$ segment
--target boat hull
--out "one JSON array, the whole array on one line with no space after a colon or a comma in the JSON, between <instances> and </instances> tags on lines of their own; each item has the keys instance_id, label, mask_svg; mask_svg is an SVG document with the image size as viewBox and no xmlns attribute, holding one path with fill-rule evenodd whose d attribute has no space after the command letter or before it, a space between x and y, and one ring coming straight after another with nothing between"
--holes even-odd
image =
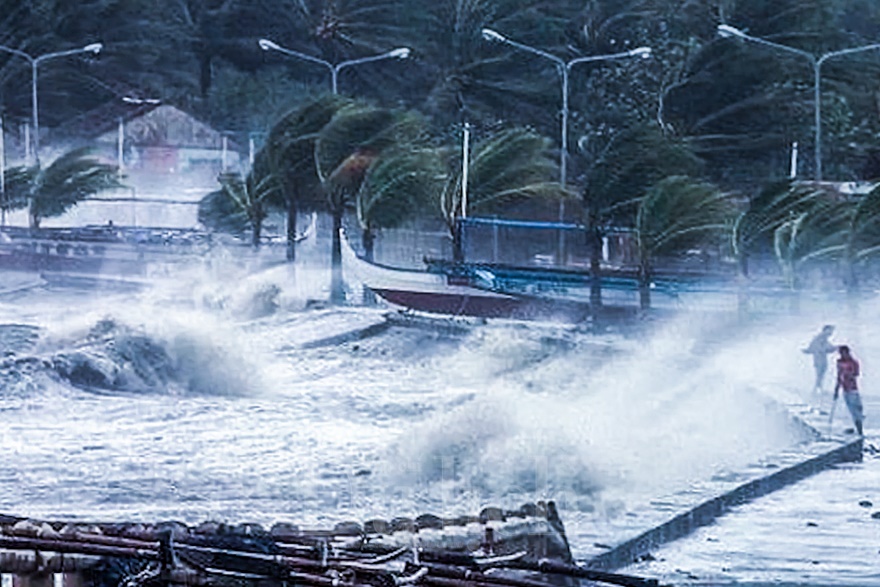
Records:
<instances>
[{"instance_id":1,"label":"boat hull","mask_svg":"<svg viewBox=\"0 0 880 587\"><path fill-rule=\"evenodd\" d=\"M574 322L586 319L589 315L589 307L582 304L513 297L492 297L469 293L452 294L373 287L369 288L389 303L414 310L437 314L491 318L503 318L533 320L541 319L570 321Z\"/></svg>"},{"instance_id":2,"label":"boat hull","mask_svg":"<svg viewBox=\"0 0 880 587\"><path fill-rule=\"evenodd\" d=\"M425 271L399 269L369 262L358 257L343 233L341 239L344 270L347 276L355 278L390 304L415 311L454 316L532 320L550 320L576 322L586 319L589 315L589 304L498 292L473 286L453 276Z\"/></svg>"}]
</instances>

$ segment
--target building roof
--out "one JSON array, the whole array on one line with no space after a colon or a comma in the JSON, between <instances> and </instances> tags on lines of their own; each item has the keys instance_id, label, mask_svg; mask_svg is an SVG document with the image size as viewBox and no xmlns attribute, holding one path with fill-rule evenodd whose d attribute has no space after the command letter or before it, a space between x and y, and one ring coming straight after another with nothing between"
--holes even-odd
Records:
<instances>
[{"instance_id":1,"label":"building roof","mask_svg":"<svg viewBox=\"0 0 880 587\"><path fill-rule=\"evenodd\" d=\"M131 103L120 100L113 100L73 120L55 131L56 136L78 141L89 140L99 143L117 143L119 120L124 123L125 143L141 147L193 148L216 149L222 148L223 134L185 112L171 105L152 103ZM231 141L226 145L233 150L235 145Z\"/></svg>"},{"instance_id":2,"label":"building roof","mask_svg":"<svg viewBox=\"0 0 880 587\"><path fill-rule=\"evenodd\" d=\"M221 149L223 142L223 134L188 114L170 105L160 105L124 122L125 141L140 147L159 147ZM97 142L116 142L118 138L118 130L114 130L96 137Z\"/></svg>"},{"instance_id":3,"label":"building roof","mask_svg":"<svg viewBox=\"0 0 880 587\"><path fill-rule=\"evenodd\" d=\"M160 106L158 103L141 103L133 104L119 99L109 101L78 116L53 130L52 135L56 137L77 141L94 139L117 128L119 120L128 121L142 116Z\"/></svg>"}]
</instances>

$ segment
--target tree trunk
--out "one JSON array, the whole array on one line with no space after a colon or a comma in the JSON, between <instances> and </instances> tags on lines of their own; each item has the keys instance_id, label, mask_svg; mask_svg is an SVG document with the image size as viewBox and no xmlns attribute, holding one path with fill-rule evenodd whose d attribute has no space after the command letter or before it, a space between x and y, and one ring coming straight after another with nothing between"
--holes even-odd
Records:
<instances>
[{"instance_id":1,"label":"tree trunk","mask_svg":"<svg viewBox=\"0 0 880 587\"><path fill-rule=\"evenodd\" d=\"M464 262L464 256L463 229L460 218L456 218L454 223L453 234L453 261L458 262Z\"/></svg>"},{"instance_id":2,"label":"tree trunk","mask_svg":"<svg viewBox=\"0 0 880 587\"><path fill-rule=\"evenodd\" d=\"M364 251L364 257L367 261L374 262L374 255L375 235L372 229L367 228L363 230L362 237L362 244Z\"/></svg>"},{"instance_id":3,"label":"tree trunk","mask_svg":"<svg viewBox=\"0 0 880 587\"><path fill-rule=\"evenodd\" d=\"M293 263L296 259L296 240L297 210L296 204L292 201L287 201L287 223L286 256L287 261Z\"/></svg>"},{"instance_id":4,"label":"tree trunk","mask_svg":"<svg viewBox=\"0 0 880 587\"><path fill-rule=\"evenodd\" d=\"M258 206L254 208L254 213L251 224L252 232L252 240L251 244L254 249L259 249L261 242L262 220L262 209Z\"/></svg>"},{"instance_id":5,"label":"tree trunk","mask_svg":"<svg viewBox=\"0 0 880 587\"><path fill-rule=\"evenodd\" d=\"M598 311L602 307L601 263L602 241L602 234L594 219L590 217L587 232L587 237L589 242L590 256L590 306L594 311Z\"/></svg>"},{"instance_id":6,"label":"tree trunk","mask_svg":"<svg viewBox=\"0 0 880 587\"><path fill-rule=\"evenodd\" d=\"M206 98L209 92L213 82L212 75L212 55L208 54L208 49L202 49L203 53L199 57L199 77L200 89L202 98Z\"/></svg>"},{"instance_id":7,"label":"tree trunk","mask_svg":"<svg viewBox=\"0 0 880 587\"><path fill-rule=\"evenodd\" d=\"M641 310L646 311L650 309L651 305L651 296L650 292L651 278L651 273L650 260L644 259L640 261L638 273L639 304Z\"/></svg>"},{"instance_id":8,"label":"tree trunk","mask_svg":"<svg viewBox=\"0 0 880 587\"><path fill-rule=\"evenodd\" d=\"M331 266L330 303L341 304L345 302L345 295L342 271L341 246L340 233L342 226L342 218L343 208L340 206L331 210L333 221L333 227L331 253Z\"/></svg>"},{"instance_id":9,"label":"tree trunk","mask_svg":"<svg viewBox=\"0 0 880 587\"><path fill-rule=\"evenodd\" d=\"M843 263L843 278L847 300L847 305L850 315L850 317L857 320L859 314L858 310L859 304L859 282L856 270L855 262L848 254Z\"/></svg>"},{"instance_id":10,"label":"tree trunk","mask_svg":"<svg viewBox=\"0 0 880 587\"><path fill-rule=\"evenodd\" d=\"M750 298L749 289L749 270L748 255L743 252L738 259L737 294L737 310L740 321L747 320L749 313Z\"/></svg>"},{"instance_id":11,"label":"tree trunk","mask_svg":"<svg viewBox=\"0 0 880 587\"><path fill-rule=\"evenodd\" d=\"M375 235L374 231L369 228L363 229L362 238L362 244L364 251L364 259L370 262L374 262ZM374 292L364 285L362 295L364 304L372 306L376 304L376 297Z\"/></svg>"}]
</instances>

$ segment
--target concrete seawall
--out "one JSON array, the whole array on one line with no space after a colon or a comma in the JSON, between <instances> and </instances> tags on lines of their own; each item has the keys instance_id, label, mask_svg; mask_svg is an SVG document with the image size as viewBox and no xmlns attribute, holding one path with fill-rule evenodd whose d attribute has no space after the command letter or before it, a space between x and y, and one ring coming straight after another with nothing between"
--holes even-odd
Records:
<instances>
[{"instance_id":1,"label":"concrete seawall","mask_svg":"<svg viewBox=\"0 0 880 587\"><path fill-rule=\"evenodd\" d=\"M604 570L614 570L651 557L651 551L664 544L686 536L698 528L710 524L732 508L778 490L840 463L862 461L863 439L855 436L831 436L829 423L825 418L825 414L789 390L774 389L765 394L773 407L784 410L796 425L814 439L777 455L772 455L763 463L757 464L718 483L710 481L704 489L710 489L713 484L717 485L714 497L700 491L689 499L686 492L662 501L653 501L650 506L653 512L642 511L635 517L640 519L643 529L647 518L657 520L648 530L636 530L638 522L628 525L636 536L618 541L604 552L591 556L584 561L587 567ZM701 494L705 498L693 500Z\"/></svg>"}]
</instances>

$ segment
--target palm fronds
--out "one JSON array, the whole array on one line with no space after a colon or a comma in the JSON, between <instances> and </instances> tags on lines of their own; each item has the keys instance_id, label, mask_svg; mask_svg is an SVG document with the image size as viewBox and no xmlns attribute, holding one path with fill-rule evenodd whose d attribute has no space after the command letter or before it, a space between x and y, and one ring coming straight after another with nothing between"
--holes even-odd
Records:
<instances>
[{"instance_id":1,"label":"palm fronds","mask_svg":"<svg viewBox=\"0 0 880 587\"><path fill-rule=\"evenodd\" d=\"M475 144L470 161L468 173L467 201L468 213L487 215L499 213L512 204L531 198L560 198L568 196L557 181L558 169L555 158L551 155L551 145L549 140L529 129L513 128L494 133L486 139ZM450 166L456 170L449 174L441 195L441 210L450 230L454 230L455 218L462 214L462 170L456 156Z\"/></svg>"}]
</instances>

